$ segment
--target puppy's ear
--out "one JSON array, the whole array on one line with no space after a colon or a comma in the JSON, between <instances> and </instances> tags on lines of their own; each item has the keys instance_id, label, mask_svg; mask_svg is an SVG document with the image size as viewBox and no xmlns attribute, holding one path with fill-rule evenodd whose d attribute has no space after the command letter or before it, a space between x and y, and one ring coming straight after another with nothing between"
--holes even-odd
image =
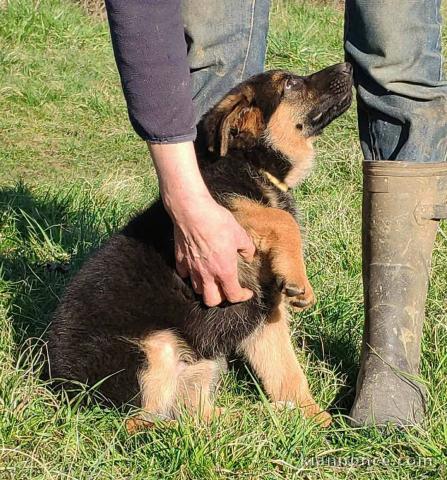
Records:
<instances>
[{"instance_id":1,"label":"puppy's ear","mask_svg":"<svg viewBox=\"0 0 447 480\"><path fill-rule=\"evenodd\" d=\"M263 116L260 108L255 105L253 88L250 85L244 84L235 88L216 105L204 118L204 127L207 137L207 145L209 151L218 151L221 156L225 156L228 150L232 136L237 136L243 133L258 137L265 127Z\"/></svg>"}]
</instances>

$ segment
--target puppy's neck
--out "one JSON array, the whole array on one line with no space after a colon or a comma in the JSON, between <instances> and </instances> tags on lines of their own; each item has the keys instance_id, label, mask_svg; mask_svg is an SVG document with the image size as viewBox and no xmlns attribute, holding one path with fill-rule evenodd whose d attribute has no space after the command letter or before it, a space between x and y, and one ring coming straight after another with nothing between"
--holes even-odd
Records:
<instances>
[{"instance_id":1,"label":"puppy's neck","mask_svg":"<svg viewBox=\"0 0 447 480\"><path fill-rule=\"evenodd\" d=\"M266 145L283 156L289 162L289 169L281 180L290 188L304 180L310 172L312 167L315 154L313 146L313 138L306 138L302 136L296 126L296 121L291 116L290 109L284 108L280 105L273 114L268 123L263 136Z\"/></svg>"},{"instance_id":2,"label":"puppy's neck","mask_svg":"<svg viewBox=\"0 0 447 480\"><path fill-rule=\"evenodd\" d=\"M285 193L289 190L289 186L269 172L263 169L260 169L260 171L268 182L269 182L280 190Z\"/></svg>"},{"instance_id":3,"label":"puppy's neck","mask_svg":"<svg viewBox=\"0 0 447 480\"><path fill-rule=\"evenodd\" d=\"M295 155L291 158L278 148L274 148L268 141L262 140L255 149L250 150L248 157L251 163L265 180L280 190L284 192L293 187L305 179L311 169L313 157L302 156L299 152L293 152Z\"/></svg>"}]
</instances>

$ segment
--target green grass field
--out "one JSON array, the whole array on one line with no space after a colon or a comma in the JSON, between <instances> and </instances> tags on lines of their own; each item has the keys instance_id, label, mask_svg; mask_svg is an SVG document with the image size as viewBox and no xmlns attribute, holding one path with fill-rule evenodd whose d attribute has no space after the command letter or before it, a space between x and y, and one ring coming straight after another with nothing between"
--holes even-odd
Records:
<instances>
[{"instance_id":1,"label":"green grass field","mask_svg":"<svg viewBox=\"0 0 447 480\"><path fill-rule=\"evenodd\" d=\"M65 284L88 254L124 223L130 215L150 202L157 193L154 172L143 143L135 136L128 122L105 24L87 17L80 8L61 0L11 0L0 7L0 459L0 480L43 479L312 479L446 479L447 431L447 228L442 226L436 248L424 335L422 373L429 389L429 410L425 426L405 431L349 428L344 419L353 396L363 319L361 283L360 222L361 190L361 154L358 146L354 108L332 125L318 142L318 158L314 174L296 191L307 235L307 264L319 302L314 309L293 319L294 340L318 401L333 412L335 423L326 431L300 417L298 412L275 413L270 409L250 374L240 366L231 368L216 402L229 411L207 427L190 420L130 436L124 428L125 415L98 407L92 402L86 407L54 395L39 377L46 329ZM312 2L283 4L273 3L267 65L272 68L286 68L305 73L342 60L342 10ZM69 264L68 274L46 268L48 264Z\"/></svg>"}]
</instances>

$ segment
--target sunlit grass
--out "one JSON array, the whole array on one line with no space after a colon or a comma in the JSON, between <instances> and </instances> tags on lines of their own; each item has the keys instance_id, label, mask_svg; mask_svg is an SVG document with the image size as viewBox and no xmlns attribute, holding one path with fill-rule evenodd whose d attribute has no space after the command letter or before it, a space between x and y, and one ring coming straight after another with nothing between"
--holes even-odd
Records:
<instances>
[{"instance_id":1,"label":"sunlit grass","mask_svg":"<svg viewBox=\"0 0 447 480\"><path fill-rule=\"evenodd\" d=\"M446 311L447 271L447 231L443 228L436 248L423 349L422 376L428 380L430 398L427 424L410 431L347 428L344 418L353 395L362 326L361 258L360 249L361 154L358 146L354 108L332 125L318 142L317 166L313 175L296 193L306 231L308 268L319 302L313 310L294 319L293 331L300 358L318 400L334 413L335 423L327 432L302 419L297 412L273 412L263 401L250 374L240 365L230 370L216 402L227 409L227 413L207 427L189 420L129 437L124 428L125 414L89 403L86 407L55 395L40 375L46 329L63 288L88 254L156 195L155 177L143 143L135 136L129 124L112 56L107 25L89 18L72 3L59 0L11 0L0 13L0 299L0 479L219 479L223 478L302 479L393 479L444 478L447 437L447 316ZM267 66L306 73L343 60L342 37L343 12L321 2L273 3Z\"/></svg>"}]
</instances>

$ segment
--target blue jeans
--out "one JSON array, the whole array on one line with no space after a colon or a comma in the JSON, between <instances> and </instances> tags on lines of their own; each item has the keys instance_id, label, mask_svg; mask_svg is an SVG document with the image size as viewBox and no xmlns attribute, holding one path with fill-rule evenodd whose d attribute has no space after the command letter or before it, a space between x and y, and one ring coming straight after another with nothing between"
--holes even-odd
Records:
<instances>
[{"instance_id":1,"label":"blue jeans","mask_svg":"<svg viewBox=\"0 0 447 480\"><path fill-rule=\"evenodd\" d=\"M269 0L201 0L183 0L182 7L183 20L185 25L185 33L188 45L188 57L191 73L192 91L196 117L197 121L229 90L244 79L263 71L268 29Z\"/></svg>"},{"instance_id":2,"label":"blue jeans","mask_svg":"<svg viewBox=\"0 0 447 480\"><path fill-rule=\"evenodd\" d=\"M366 160L401 160L421 162L441 162L447 160L447 83L443 78L441 46L441 17L440 10L441 0L346 0L345 47L347 58L353 65L358 97L358 111L361 146Z\"/></svg>"}]
</instances>

